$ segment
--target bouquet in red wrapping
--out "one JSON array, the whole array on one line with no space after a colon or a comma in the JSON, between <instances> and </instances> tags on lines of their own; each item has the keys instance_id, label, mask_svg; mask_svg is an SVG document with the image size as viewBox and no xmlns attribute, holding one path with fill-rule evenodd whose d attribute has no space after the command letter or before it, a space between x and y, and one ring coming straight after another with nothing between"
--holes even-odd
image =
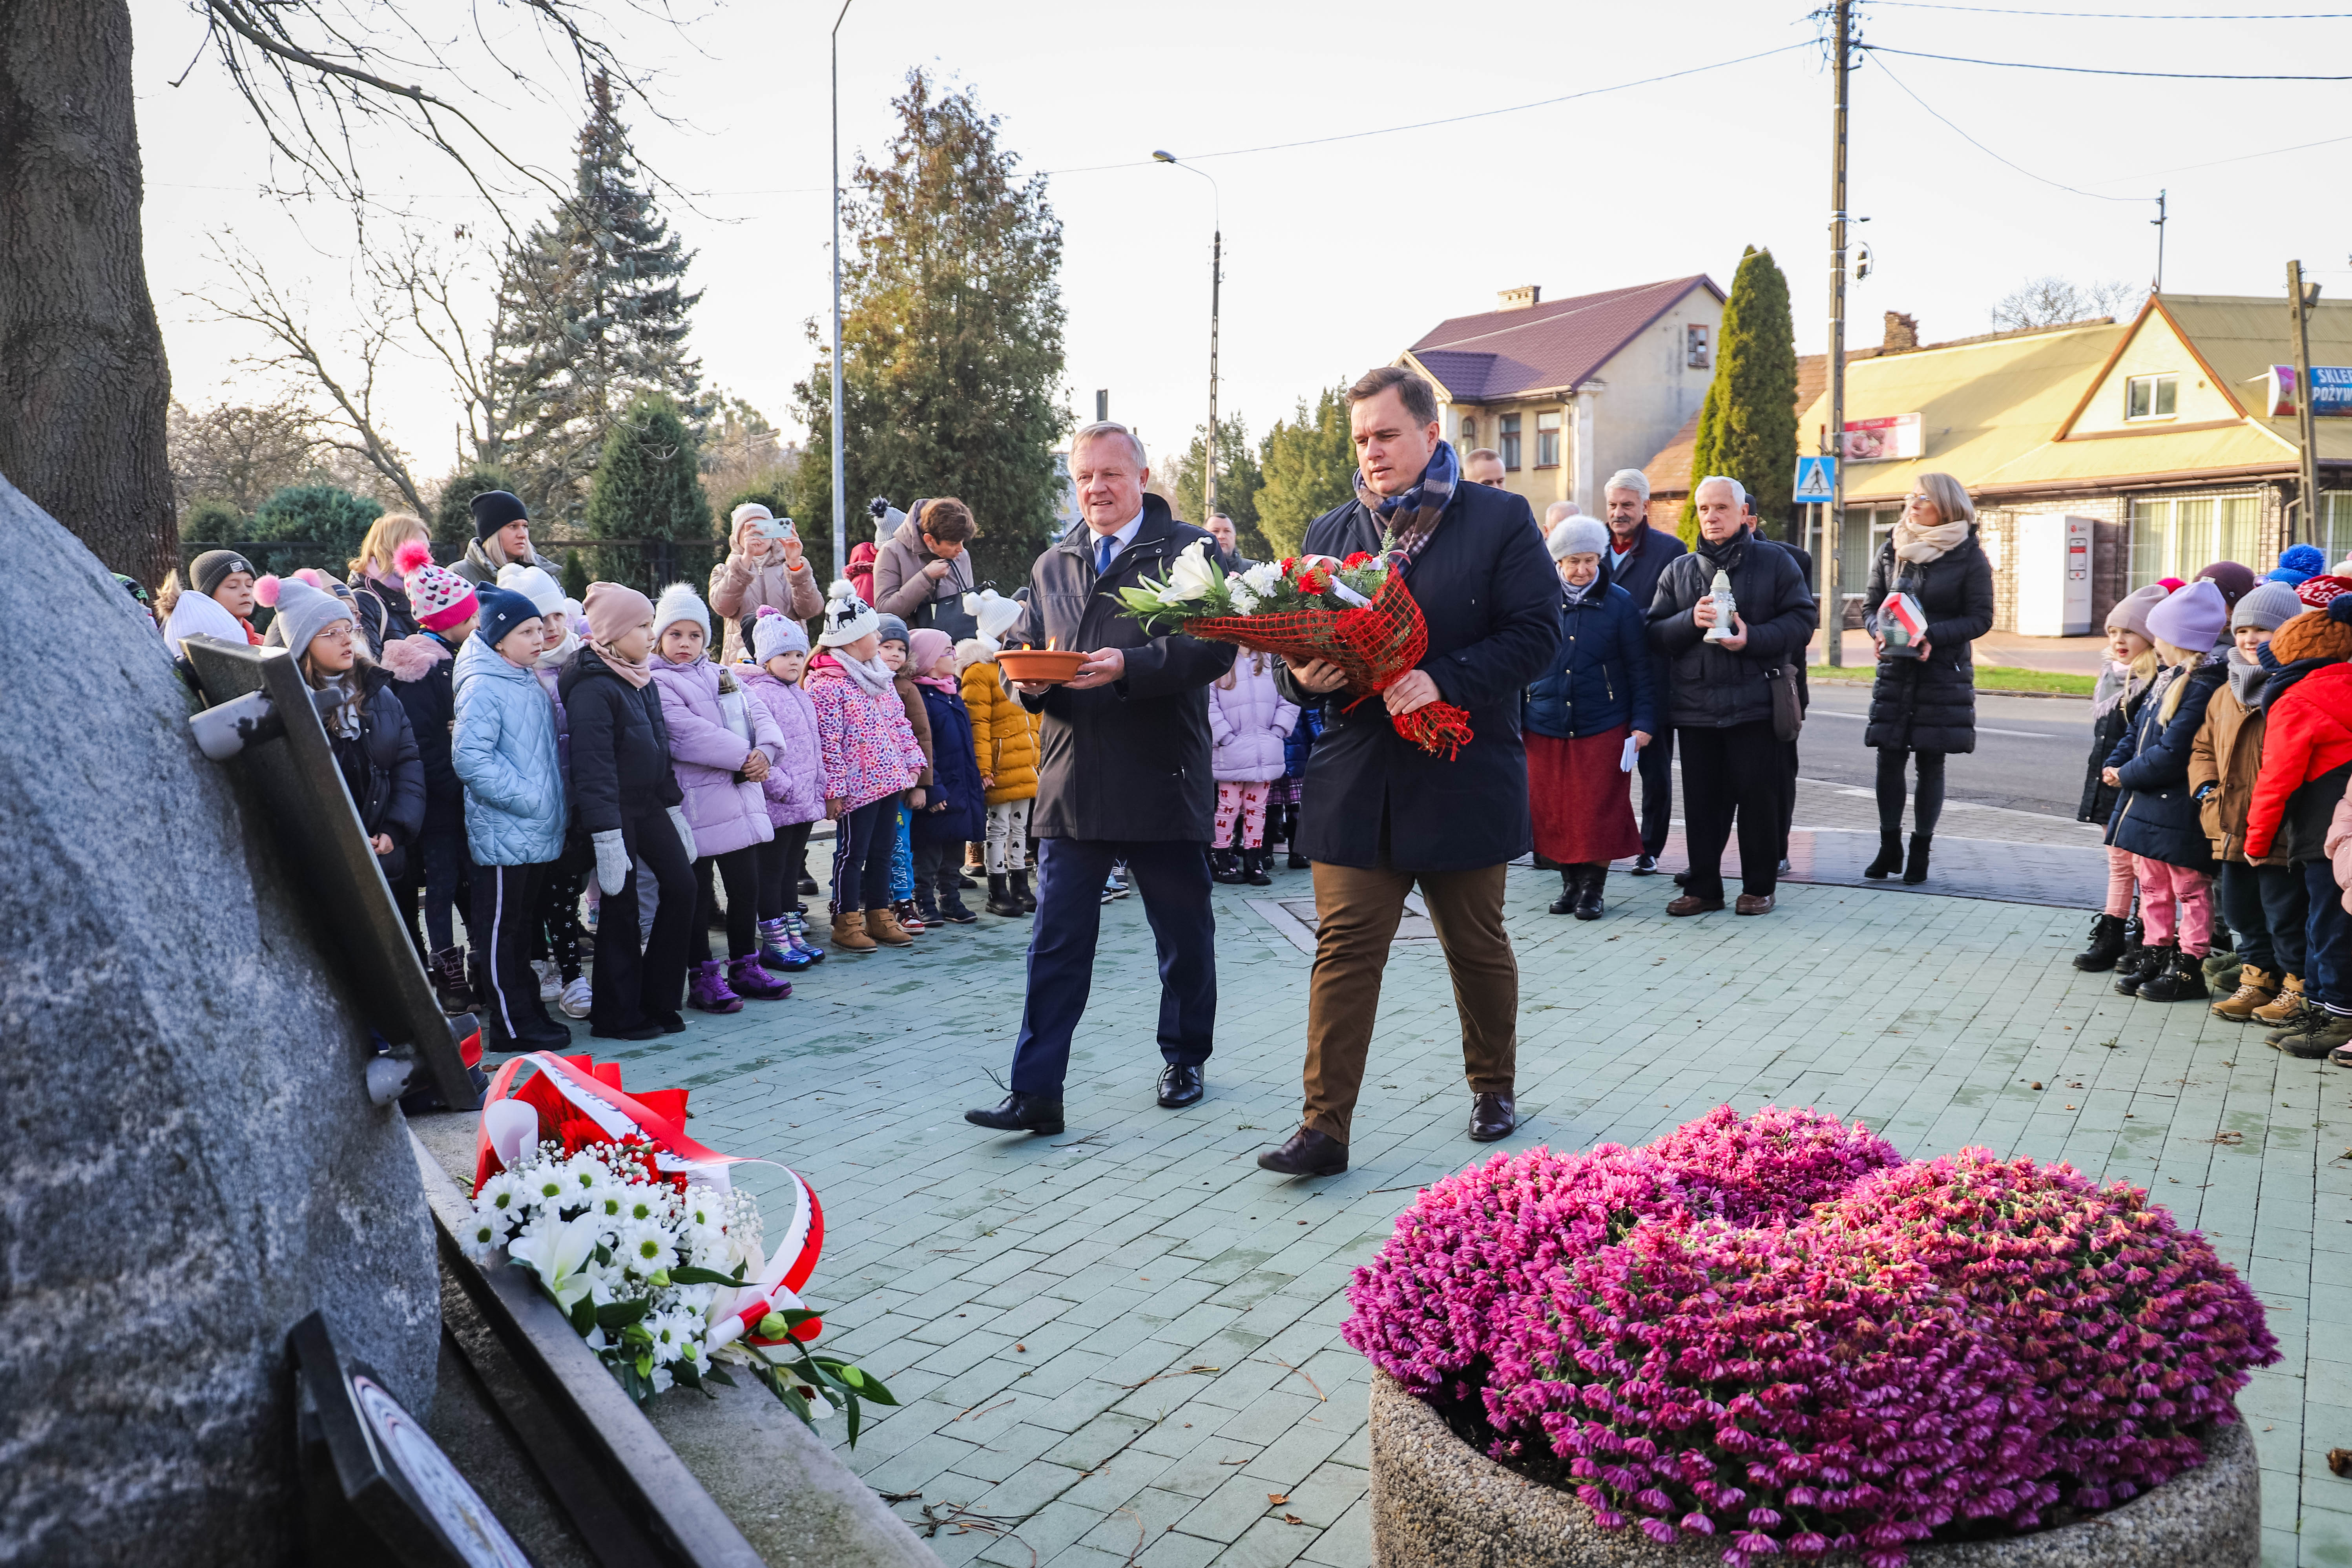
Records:
<instances>
[{"instance_id":1,"label":"bouquet in red wrapping","mask_svg":"<svg viewBox=\"0 0 2352 1568\"><path fill-rule=\"evenodd\" d=\"M1427 627L1422 613L1389 557L1360 552L1340 560L1315 554L1255 564L1240 574L1223 574L1208 557L1206 541L1198 541L1174 560L1168 579L1120 590L1120 600L1148 630L1170 630L1297 659L1321 659L1345 671L1357 702L1382 690L1418 665L1427 651ZM1398 733L1427 752L1452 760L1471 736L1466 710L1439 700L1391 720Z\"/></svg>"}]
</instances>

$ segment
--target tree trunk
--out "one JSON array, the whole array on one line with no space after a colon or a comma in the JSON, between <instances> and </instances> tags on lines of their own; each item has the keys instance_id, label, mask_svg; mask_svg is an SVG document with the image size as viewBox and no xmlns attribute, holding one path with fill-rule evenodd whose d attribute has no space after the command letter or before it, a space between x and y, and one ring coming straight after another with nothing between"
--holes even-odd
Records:
<instances>
[{"instance_id":1,"label":"tree trunk","mask_svg":"<svg viewBox=\"0 0 2352 1568\"><path fill-rule=\"evenodd\" d=\"M134 114L131 25L126 0L0 0L0 473L79 538L111 569L153 586L176 563L177 529L168 468L166 419L170 391L165 353L143 266L142 223L142 174Z\"/></svg>"}]
</instances>

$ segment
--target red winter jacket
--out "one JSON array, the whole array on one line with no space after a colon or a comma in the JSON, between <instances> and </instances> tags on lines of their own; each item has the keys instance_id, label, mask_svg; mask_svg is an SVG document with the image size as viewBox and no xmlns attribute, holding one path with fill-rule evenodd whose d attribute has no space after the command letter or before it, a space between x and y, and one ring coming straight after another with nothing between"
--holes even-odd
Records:
<instances>
[{"instance_id":1,"label":"red winter jacket","mask_svg":"<svg viewBox=\"0 0 2352 1568\"><path fill-rule=\"evenodd\" d=\"M2269 709L2263 739L2263 755L2248 816L2244 853L2256 860L2269 852L2291 795L2307 783L2352 762L2352 663L2337 663L2315 671L2299 681Z\"/></svg>"},{"instance_id":2,"label":"red winter jacket","mask_svg":"<svg viewBox=\"0 0 2352 1568\"><path fill-rule=\"evenodd\" d=\"M878 551L872 542L864 542L852 548L849 557L849 565L845 576L861 600L870 606L874 602L874 580Z\"/></svg>"}]
</instances>

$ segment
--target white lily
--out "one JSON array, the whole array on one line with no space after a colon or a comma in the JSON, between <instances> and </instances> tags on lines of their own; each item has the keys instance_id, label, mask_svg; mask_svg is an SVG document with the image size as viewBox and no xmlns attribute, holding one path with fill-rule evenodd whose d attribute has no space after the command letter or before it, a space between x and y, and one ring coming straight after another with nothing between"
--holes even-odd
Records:
<instances>
[{"instance_id":1,"label":"white lily","mask_svg":"<svg viewBox=\"0 0 2352 1568\"><path fill-rule=\"evenodd\" d=\"M1205 557L1209 541L1203 538L1196 541L1177 557L1171 567L1168 586L1161 596L1167 601L1187 603L1204 597L1223 581L1223 573Z\"/></svg>"},{"instance_id":2,"label":"white lily","mask_svg":"<svg viewBox=\"0 0 2352 1568\"><path fill-rule=\"evenodd\" d=\"M531 1268L543 1287L567 1314L576 1302L592 1292L596 1280L589 1273L601 1226L593 1217L585 1216L568 1222L550 1220L533 1226L508 1245L509 1260Z\"/></svg>"}]
</instances>

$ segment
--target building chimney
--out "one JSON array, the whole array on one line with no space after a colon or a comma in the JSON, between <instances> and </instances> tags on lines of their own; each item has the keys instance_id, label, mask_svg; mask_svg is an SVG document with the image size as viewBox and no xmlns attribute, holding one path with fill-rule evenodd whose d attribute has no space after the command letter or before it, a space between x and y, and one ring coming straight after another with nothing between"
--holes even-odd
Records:
<instances>
[{"instance_id":1,"label":"building chimney","mask_svg":"<svg viewBox=\"0 0 2352 1568\"><path fill-rule=\"evenodd\" d=\"M1914 316L1888 310L1884 315L1884 333L1881 353L1886 354L1913 351L1918 347L1917 324Z\"/></svg>"},{"instance_id":2,"label":"building chimney","mask_svg":"<svg viewBox=\"0 0 2352 1568\"><path fill-rule=\"evenodd\" d=\"M1509 310L1528 309L1538 303L1540 296L1540 285L1528 285L1498 291L1498 310Z\"/></svg>"}]
</instances>

